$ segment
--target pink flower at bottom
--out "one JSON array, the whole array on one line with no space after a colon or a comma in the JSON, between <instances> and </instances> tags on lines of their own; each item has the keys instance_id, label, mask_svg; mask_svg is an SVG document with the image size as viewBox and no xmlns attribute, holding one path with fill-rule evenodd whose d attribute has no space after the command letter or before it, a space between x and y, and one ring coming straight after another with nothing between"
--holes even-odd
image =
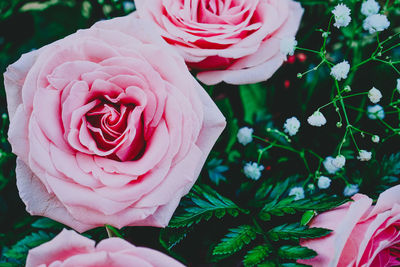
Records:
<instances>
[{"instance_id":1,"label":"pink flower at bottom","mask_svg":"<svg viewBox=\"0 0 400 267\"><path fill-rule=\"evenodd\" d=\"M149 267L153 266L162 267L183 267L181 263L162 253L152 249L141 247L137 247L120 238L110 238L102 241L96 246L94 241L82 236L71 230L64 230L54 238L54 239L35 248L30 250L27 258L26 267L68 267L85 266L108 267Z\"/></svg>"},{"instance_id":2,"label":"pink flower at bottom","mask_svg":"<svg viewBox=\"0 0 400 267\"><path fill-rule=\"evenodd\" d=\"M353 197L354 202L348 203L330 211L318 215L311 223L310 227L321 227L334 230L329 236L322 238L302 241L302 245L311 248L317 252L318 256L312 259L299 261L302 263L311 265L315 267L322 266L355 267L400 266L400 184L387 190L380 195L375 206L371 206L373 200L363 194L358 194Z\"/></svg>"}]
</instances>

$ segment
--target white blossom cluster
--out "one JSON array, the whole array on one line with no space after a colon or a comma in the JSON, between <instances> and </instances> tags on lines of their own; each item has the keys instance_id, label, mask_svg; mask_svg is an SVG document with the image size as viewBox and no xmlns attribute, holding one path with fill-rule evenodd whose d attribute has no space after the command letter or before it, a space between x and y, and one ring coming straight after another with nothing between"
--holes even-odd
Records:
<instances>
[{"instance_id":1,"label":"white blossom cluster","mask_svg":"<svg viewBox=\"0 0 400 267\"><path fill-rule=\"evenodd\" d=\"M307 122L311 125L313 126L320 127L326 124L327 121L323 114L319 111L315 111L309 118L308 116Z\"/></svg>"},{"instance_id":2,"label":"white blossom cluster","mask_svg":"<svg viewBox=\"0 0 400 267\"><path fill-rule=\"evenodd\" d=\"M296 135L300 127L300 122L296 117L292 117L288 119L287 119L283 127L284 127L284 132L288 133L291 137L292 136Z\"/></svg>"},{"instance_id":3,"label":"white blossom cluster","mask_svg":"<svg viewBox=\"0 0 400 267\"><path fill-rule=\"evenodd\" d=\"M373 87L373 88L369 90L368 95L369 98L371 102L375 104L379 102L382 97L382 93L377 88Z\"/></svg>"},{"instance_id":4,"label":"white blossom cluster","mask_svg":"<svg viewBox=\"0 0 400 267\"><path fill-rule=\"evenodd\" d=\"M237 136L238 142L244 146L245 146L253 141L253 139L252 135L254 131L252 128L247 127L243 127L238 131Z\"/></svg>"},{"instance_id":5,"label":"white blossom cluster","mask_svg":"<svg viewBox=\"0 0 400 267\"><path fill-rule=\"evenodd\" d=\"M332 67L331 72L330 74L337 80L339 81L343 79L346 79L350 70L350 63L349 65L348 61L345 60L340 63L339 63Z\"/></svg>"},{"instance_id":6,"label":"white blossom cluster","mask_svg":"<svg viewBox=\"0 0 400 267\"><path fill-rule=\"evenodd\" d=\"M293 187L289 192L289 196L295 196L294 200L298 200L306 198L305 197L304 189L301 187Z\"/></svg>"},{"instance_id":7,"label":"white blossom cluster","mask_svg":"<svg viewBox=\"0 0 400 267\"><path fill-rule=\"evenodd\" d=\"M261 173L264 169L264 166L258 164L254 162L250 162L246 163L243 169L245 176L253 180L257 180L261 177Z\"/></svg>"},{"instance_id":8,"label":"white blossom cluster","mask_svg":"<svg viewBox=\"0 0 400 267\"><path fill-rule=\"evenodd\" d=\"M334 16L335 20L334 26L338 28L348 26L351 21L351 17L350 16L351 10L344 4L338 4L334 9L332 12Z\"/></svg>"}]
</instances>

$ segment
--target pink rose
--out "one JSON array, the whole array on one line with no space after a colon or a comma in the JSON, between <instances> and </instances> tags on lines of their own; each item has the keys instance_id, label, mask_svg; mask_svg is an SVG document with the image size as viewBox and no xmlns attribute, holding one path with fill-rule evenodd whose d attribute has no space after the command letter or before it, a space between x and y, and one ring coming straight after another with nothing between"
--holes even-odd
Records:
<instances>
[{"instance_id":1,"label":"pink rose","mask_svg":"<svg viewBox=\"0 0 400 267\"><path fill-rule=\"evenodd\" d=\"M89 29L80 31L54 43L24 55L17 62L10 66L5 74L5 82L10 120L9 139L14 153L18 156L16 174L20 195L31 214L45 216L61 222L81 232L107 223L117 227L138 225L166 227L182 196L188 192L196 180L209 152L225 125L224 118L211 99L190 74L183 60L154 31L149 25L133 16L129 16L97 23Z\"/></svg>"},{"instance_id":2,"label":"pink rose","mask_svg":"<svg viewBox=\"0 0 400 267\"><path fill-rule=\"evenodd\" d=\"M64 229L61 233L57 235L54 239L35 248L29 251L26 263L26 267L44 267L48 266L55 267L95 266L100 267L147 267L151 266L164 267L182 267L185 266L170 257L155 250L142 247L136 247L124 240L119 238L111 238L103 240L95 246L95 241L89 239L80 235L73 231Z\"/></svg>"},{"instance_id":3,"label":"pink rose","mask_svg":"<svg viewBox=\"0 0 400 267\"><path fill-rule=\"evenodd\" d=\"M280 41L284 38L294 37L298 29L303 12L301 5L291 0L156 0L135 0L137 11L141 18L152 21L157 25L160 33L168 43L172 45L183 56L189 67L199 71L197 76L203 83L211 85L224 81L231 84L243 84L254 83L267 80L281 65L287 56L280 53Z\"/></svg>"},{"instance_id":4,"label":"pink rose","mask_svg":"<svg viewBox=\"0 0 400 267\"><path fill-rule=\"evenodd\" d=\"M303 241L302 244L318 252L318 256L309 260L302 260L301 263L308 264L314 266L324 266L340 267L344 266L365 267L369 266L373 267L378 266L400 266L400 184L387 190L380 195L375 206L371 206L373 200L363 194L358 194L353 197L354 202L345 204L333 210L318 215L311 223L311 227L321 227L335 230L330 235L324 238Z\"/></svg>"}]
</instances>

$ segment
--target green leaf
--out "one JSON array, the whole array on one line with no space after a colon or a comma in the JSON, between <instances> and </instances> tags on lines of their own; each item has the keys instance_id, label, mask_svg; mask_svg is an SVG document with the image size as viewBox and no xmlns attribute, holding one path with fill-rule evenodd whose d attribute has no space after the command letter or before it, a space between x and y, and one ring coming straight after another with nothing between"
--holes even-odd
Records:
<instances>
[{"instance_id":1,"label":"green leaf","mask_svg":"<svg viewBox=\"0 0 400 267\"><path fill-rule=\"evenodd\" d=\"M241 98L243 103L244 111L244 120L252 125L254 122L254 118L261 115L266 112L266 103L267 89L260 83L255 84L241 85L239 87Z\"/></svg>"},{"instance_id":2,"label":"green leaf","mask_svg":"<svg viewBox=\"0 0 400 267\"><path fill-rule=\"evenodd\" d=\"M194 186L191 192L186 198L187 201L183 201L183 212L179 209L176 214L171 220L168 227L178 228L181 227L188 227L194 224L196 224L203 220L209 220L214 214L217 218L221 218L227 214L227 213L234 217L238 216L240 212L248 213L248 211L241 209L233 202L229 199L222 196L210 187L203 185L202 187L198 186Z\"/></svg>"},{"instance_id":3,"label":"green leaf","mask_svg":"<svg viewBox=\"0 0 400 267\"><path fill-rule=\"evenodd\" d=\"M382 164L381 175L383 176L387 176L400 175L400 151L399 153L393 154L389 156L385 155L382 160Z\"/></svg>"},{"instance_id":4,"label":"green leaf","mask_svg":"<svg viewBox=\"0 0 400 267\"><path fill-rule=\"evenodd\" d=\"M214 255L223 254L230 254L234 253L238 251L244 247L244 245L248 244L256 238L256 231L253 226L247 225L243 225L236 228L230 229L228 233L214 249L213 252Z\"/></svg>"},{"instance_id":5,"label":"green leaf","mask_svg":"<svg viewBox=\"0 0 400 267\"><path fill-rule=\"evenodd\" d=\"M281 258L286 259L291 259L295 260L300 259L309 259L314 257L318 254L316 252L306 247L298 246L294 246L286 245L288 246L283 246L279 248L278 252L278 256Z\"/></svg>"},{"instance_id":6,"label":"green leaf","mask_svg":"<svg viewBox=\"0 0 400 267\"><path fill-rule=\"evenodd\" d=\"M317 213L313 210L310 210L306 211L303 215L301 219L301 225L306 225L313 219L316 214Z\"/></svg>"},{"instance_id":7,"label":"green leaf","mask_svg":"<svg viewBox=\"0 0 400 267\"><path fill-rule=\"evenodd\" d=\"M41 218L40 218L33 223L32 222L32 227L42 229L63 229L64 227L63 225L57 222L45 217Z\"/></svg>"},{"instance_id":8,"label":"green leaf","mask_svg":"<svg viewBox=\"0 0 400 267\"><path fill-rule=\"evenodd\" d=\"M266 261L260 264L258 264L258 267L276 267L277 265L275 262L271 261Z\"/></svg>"},{"instance_id":9,"label":"green leaf","mask_svg":"<svg viewBox=\"0 0 400 267\"><path fill-rule=\"evenodd\" d=\"M24 261L26 257L29 250L42 244L50 240L55 236L51 233L47 233L43 231L38 231L40 232L35 232L25 237L21 240L19 241L3 254L6 258L20 261Z\"/></svg>"},{"instance_id":10,"label":"green leaf","mask_svg":"<svg viewBox=\"0 0 400 267\"><path fill-rule=\"evenodd\" d=\"M267 257L269 256L272 251L272 247L265 244L264 245L260 245L255 247L249 251L247 253L243 261L244 266L246 267L250 267L255 266L261 262Z\"/></svg>"},{"instance_id":11,"label":"green leaf","mask_svg":"<svg viewBox=\"0 0 400 267\"><path fill-rule=\"evenodd\" d=\"M311 239L320 237L328 235L332 230L327 229L323 228L308 228L307 226L303 226L298 223L291 224L286 224L275 227L268 231L268 235L273 241L284 240L293 240L297 241L301 238Z\"/></svg>"},{"instance_id":12,"label":"green leaf","mask_svg":"<svg viewBox=\"0 0 400 267\"><path fill-rule=\"evenodd\" d=\"M170 228L168 227L160 230L159 240L161 244L165 249L170 250L182 241L192 229L193 228L178 228L180 229Z\"/></svg>"},{"instance_id":13,"label":"green leaf","mask_svg":"<svg viewBox=\"0 0 400 267\"><path fill-rule=\"evenodd\" d=\"M221 159L212 158L207 164L207 167L210 180L216 184L218 186L221 181L225 181L228 179L222 174L230 169L229 168L229 167L222 164L223 160Z\"/></svg>"},{"instance_id":14,"label":"green leaf","mask_svg":"<svg viewBox=\"0 0 400 267\"><path fill-rule=\"evenodd\" d=\"M293 196L288 197L281 200L274 200L266 204L260 212L259 216L262 220L266 221L270 220L272 215L279 216L283 216L287 214L294 214L298 212L304 212L310 210L314 210L320 212L328 210L334 208L343 204L351 200L349 199L344 199L333 196L334 197L327 197L323 195L315 198L308 198L295 201Z\"/></svg>"}]
</instances>

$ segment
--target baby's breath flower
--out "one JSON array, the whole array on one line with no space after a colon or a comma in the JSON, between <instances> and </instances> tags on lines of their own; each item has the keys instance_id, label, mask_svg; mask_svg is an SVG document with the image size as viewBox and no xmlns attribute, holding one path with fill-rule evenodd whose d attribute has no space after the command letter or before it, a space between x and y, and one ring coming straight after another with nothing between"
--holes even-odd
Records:
<instances>
[{"instance_id":1,"label":"baby's breath flower","mask_svg":"<svg viewBox=\"0 0 400 267\"><path fill-rule=\"evenodd\" d=\"M264 166L258 164L254 162L248 162L244 167L243 171L244 171L245 176L253 180L257 180L261 177L261 173L264 169Z\"/></svg>"},{"instance_id":2,"label":"baby's breath flower","mask_svg":"<svg viewBox=\"0 0 400 267\"><path fill-rule=\"evenodd\" d=\"M305 198L304 189L301 187L295 187L291 188L291 189L289 193L289 196L295 196L294 200L298 200L303 199Z\"/></svg>"},{"instance_id":3,"label":"baby's breath flower","mask_svg":"<svg viewBox=\"0 0 400 267\"><path fill-rule=\"evenodd\" d=\"M341 168L338 168L332 164L332 162L334 159L334 158L330 156L326 158L323 162L323 164L326 170L329 174L334 174Z\"/></svg>"},{"instance_id":4,"label":"baby's breath flower","mask_svg":"<svg viewBox=\"0 0 400 267\"><path fill-rule=\"evenodd\" d=\"M338 155L337 157L332 160L332 164L336 167L340 169L341 168L343 168L346 162L346 158L342 155Z\"/></svg>"},{"instance_id":5,"label":"baby's breath flower","mask_svg":"<svg viewBox=\"0 0 400 267\"><path fill-rule=\"evenodd\" d=\"M349 65L348 61L344 60L343 62L339 63L332 67L331 72L330 74L337 80L339 81L347 78L350 68L350 63Z\"/></svg>"},{"instance_id":6,"label":"baby's breath flower","mask_svg":"<svg viewBox=\"0 0 400 267\"><path fill-rule=\"evenodd\" d=\"M399 93L400 93L400 78L398 79L397 80L397 84L396 88Z\"/></svg>"},{"instance_id":7,"label":"baby's breath flower","mask_svg":"<svg viewBox=\"0 0 400 267\"><path fill-rule=\"evenodd\" d=\"M318 180L318 187L321 189L325 189L329 188L331 183L331 179L325 176L320 176Z\"/></svg>"},{"instance_id":8,"label":"baby's breath flower","mask_svg":"<svg viewBox=\"0 0 400 267\"><path fill-rule=\"evenodd\" d=\"M124 1L122 4L123 4L123 8L126 13L131 12L135 9L135 6L133 2L128 1Z\"/></svg>"},{"instance_id":9,"label":"baby's breath flower","mask_svg":"<svg viewBox=\"0 0 400 267\"><path fill-rule=\"evenodd\" d=\"M359 156L356 158L359 159L361 161L368 161L370 160L372 156L372 152L369 152L365 150L360 150L359 152Z\"/></svg>"},{"instance_id":10,"label":"baby's breath flower","mask_svg":"<svg viewBox=\"0 0 400 267\"><path fill-rule=\"evenodd\" d=\"M379 3L374 0L367 0L362 3L361 9L361 13L366 16L368 16L373 15L378 13L380 9L380 7Z\"/></svg>"},{"instance_id":11,"label":"baby's breath flower","mask_svg":"<svg viewBox=\"0 0 400 267\"><path fill-rule=\"evenodd\" d=\"M252 128L244 127L240 129L237 134L237 138L239 143L245 146L253 141L253 139L252 135L254 131Z\"/></svg>"},{"instance_id":12,"label":"baby's breath flower","mask_svg":"<svg viewBox=\"0 0 400 267\"><path fill-rule=\"evenodd\" d=\"M282 39L280 43L280 50L282 54L286 55L290 55L290 56L294 55L295 48L297 45L298 44L294 37L286 37Z\"/></svg>"},{"instance_id":13,"label":"baby's breath flower","mask_svg":"<svg viewBox=\"0 0 400 267\"><path fill-rule=\"evenodd\" d=\"M315 111L310 117L308 117L307 121L310 125L319 127L325 125L327 121L323 114L319 111Z\"/></svg>"},{"instance_id":14,"label":"baby's breath flower","mask_svg":"<svg viewBox=\"0 0 400 267\"><path fill-rule=\"evenodd\" d=\"M367 114L368 118L373 120L380 119L384 119L385 117L385 113L383 107L379 105L376 105L372 106L368 106L367 109Z\"/></svg>"},{"instance_id":15,"label":"baby's breath flower","mask_svg":"<svg viewBox=\"0 0 400 267\"><path fill-rule=\"evenodd\" d=\"M371 140L373 141L371 142L378 143L380 142L380 137L378 135L373 135L375 136L372 136Z\"/></svg>"},{"instance_id":16,"label":"baby's breath flower","mask_svg":"<svg viewBox=\"0 0 400 267\"><path fill-rule=\"evenodd\" d=\"M368 31L369 31L370 34L377 32L380 32L386 29L390 26L390 23L385 15L379 14L375 14L370 16L369 16L364 20L363 24L363 28Z\"/></svg>"},{"instance_id":17,"label":"baby's breath flower","mask_svg":"<svg viewBox=\"0 0 400 267\"><path fill-rule=\"evenodd\" d=\"M346 5L342 4L338 4L334 9L332 12L334 14L335 20L334 26L338 28L348 26L351 20L351 19L350 15L351 11Z\"/></svg>"},{"instance_id":18,"label":"baby's breath flower","mask_svg":"<svg viewBox=\"0 0 400 267\"><path fill-rule=\"evenodd\" d=\"M382 97L381 91L374 87L373 88L369 90L368 95L369 98L371 102L375 104L379 102Z\"/></svg>"},{"instance_id":19,"label":"baby's breath flower","mask_svg":"<svg viewBox=\"0 0 400 267\"><path fill-rule=\"evenodd\" d=\"M356 184L350 184L348 185L344 188L343 195L347 197L350 197L354 195L359 192L359 186Z\"/></svg>"},{"instance_id":20,"label":"baby's breath flower","mask_svg":"<svg viewBox=\"0 0 400 267\"><path fill-rule=\"evenodd\" d=\"M283 126L284 128L284 132L288 133L291 137L292 136L296 135L300 127L300 122L296 117L292 117L288 119L287 119Z\"/></svg>"}]
</instances>

